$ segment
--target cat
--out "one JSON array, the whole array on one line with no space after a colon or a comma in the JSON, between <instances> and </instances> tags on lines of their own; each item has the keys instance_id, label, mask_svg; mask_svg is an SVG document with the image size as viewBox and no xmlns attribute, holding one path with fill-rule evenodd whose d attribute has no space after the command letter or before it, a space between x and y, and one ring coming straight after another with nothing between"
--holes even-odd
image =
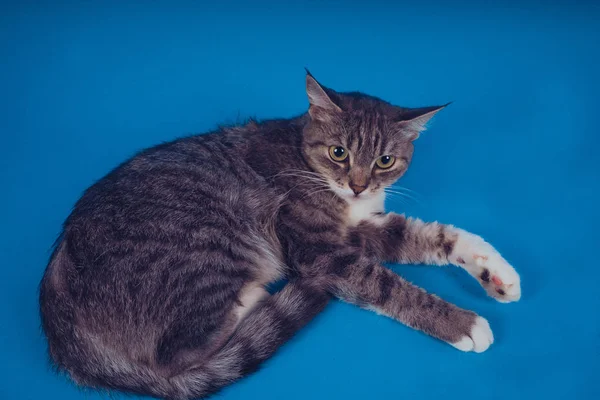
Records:
<instances>
[{"instance_id":1,"label":"cat","mask_svg":"<svg viewBox=\"0 0 600 400\"><path fill-rule=\"evenodd\" d=\"M335 297L387 316L465 351L484 352L494 340L487 320L423 291L380 264L385 262L457 265L476 278L490 296L501 302L518 301L521 295L520 277L511 265L489 244L476 235L454 227L384 212L385 190L407 171L413 154L413 144L433 116L444 107L402 108L360 92L341 93L323 86L307 71L308 111L296 118L250 122L210 133L186 137L142 151L86 190L65 222L41 282L39 297L42 323L53 363L81 386L112 389L170 399L202 398L253 372ZM269 284L286 279L288 284L272 295L266 289Z\"/></svg>"}]
</instances>

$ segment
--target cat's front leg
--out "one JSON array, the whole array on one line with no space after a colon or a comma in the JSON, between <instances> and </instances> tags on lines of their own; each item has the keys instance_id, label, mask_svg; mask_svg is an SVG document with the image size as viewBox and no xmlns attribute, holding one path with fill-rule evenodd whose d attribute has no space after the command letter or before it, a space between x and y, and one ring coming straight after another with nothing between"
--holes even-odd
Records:
<instances>
[{"instance_id":1,"label":"cat's front leg","mask_svg":"<svg viewBox=\"0 0 600 400\"><path fill-rule=\"evenodd\" d=\"M521 297L520 278L517 272L500 254L495 248L479 236L449 225L440 224L436 222L426 223L418 219L408 218L392 213L375 217L373 220L362 222L349 233L350 245L363 247L363 251L370 253L383 261L405 263L420 263L438 265L454 264L463 268L479 281L488 294L500 302L518 301Z\"/></svg>"},{"instance_id":2,"label":"cat's front leg","mask_svg":"<svg viewBox=\"0 0 600 400\"><path fill-rule=\"evenodd\" d=\"M507 262L495 248L479 236L451 226L445 226L446 234L456 238L452 251L448 257L448 261L453 264L463 268L479 281L488 294L490 296L501 302L509 302L518 301L521 296L520 277L513 267Z\"/></svg>"}]
</instances>

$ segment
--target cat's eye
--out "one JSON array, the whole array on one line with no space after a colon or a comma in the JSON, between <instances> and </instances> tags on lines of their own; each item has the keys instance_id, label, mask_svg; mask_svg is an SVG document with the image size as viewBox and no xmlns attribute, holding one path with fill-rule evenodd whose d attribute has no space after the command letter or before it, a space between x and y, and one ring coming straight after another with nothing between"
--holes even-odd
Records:
<instances>
[{"instance_id":1,"label":"cat's eye","mask_svg":"<svg viewBox=\"0 0 600 400\"><path fill-rule=\"evenodd\" d=\"M338 146L330 146L329 149L329 154L332 159L333 160L337 162L341 162L346 160L348 156L348 152L347 151L344 147Z\"/></svg>"},{"instance_id":2,"label":"cat's eye","mask_svg":"<svg viewBox=\"0 0 600 400\"><path fill-rule=\"evenodd\" d=\"M385 155L380 157L376 160L376 164L379 168L383 169L387 169L391 167L394 164L395 160L395 156Z\"/></svg>"}]
</instances>

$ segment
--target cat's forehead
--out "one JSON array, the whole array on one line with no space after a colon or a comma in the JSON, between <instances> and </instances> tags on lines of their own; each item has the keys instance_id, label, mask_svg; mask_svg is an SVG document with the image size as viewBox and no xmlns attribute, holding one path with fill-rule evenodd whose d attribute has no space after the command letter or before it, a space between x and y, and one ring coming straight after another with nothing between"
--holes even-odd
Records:
<instances>
[{"instance_id":1,"label":"cat's forehead","mask_svg":"<svg viewBox=\"0 0 600 400\"><path fill-rule=\"evenodd\" d=\"M401 151L410 147L410 143L396 127L387 115L381 113L374 110L359 110L361 111L351 113L343 125L340 133L343 137L343 144L356 155L364 155L368 157L375 155L388 154L386 153Z\"/></svg>"},{"instance_id":2,"label":"cat's forehead","mask_svg":"<svg viewBox=\"0 0 600 400\"><path fill-rule=\"evenodd\" d=\"M342 133L346 135L351 141L363 141L386 135L388 129L390 124L386 117L383 115L371 110L360 110L347 113L342 122Z\"/></svg>"},{"instance_id":3,"label":"cat's forehead","mask_svg":"<svg viewBox=\"0 0 600 400\"><path fill-rule=\"evenodd\" d=\"M390 121L390 117L385 113L381 112L381 109L377 107L373 107L371 108L362 108L349 111L346 112L346 118L350 123L355 124L361 127L375 129L373 128L383 129Z\"/></svg>"}]
</instances>

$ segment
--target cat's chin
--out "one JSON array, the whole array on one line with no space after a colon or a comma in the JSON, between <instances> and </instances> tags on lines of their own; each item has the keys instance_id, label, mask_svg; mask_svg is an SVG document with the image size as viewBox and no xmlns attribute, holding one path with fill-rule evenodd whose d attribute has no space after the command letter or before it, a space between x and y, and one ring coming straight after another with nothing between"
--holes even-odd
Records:
<instances>
[{"instance_id":1,"label":"cat's chin","mask_svg":"<svg viewBox=\"0 0 600 400\"><path fill-rule=\"evenodd\" d=\"M357 203L370 201L377 196L373 195L375 194L361 194L357 196L353 193L350 194L346 195L345 195L344 199L349 202L359 202Z\"/></svg>"},{"instance_id":2,"label":"cat's chin","mask_svg":"<svg viewBox=\"0 0 600 400\"><path fill-rule=\"evenodd\" d=\"M350 204L357 203L366 202L370 202L381 197L382 192L364 192L358 195L355 194L352 190L348 189L335 188L333 191L341 198Z\"/></svg>"}]
</instances>

